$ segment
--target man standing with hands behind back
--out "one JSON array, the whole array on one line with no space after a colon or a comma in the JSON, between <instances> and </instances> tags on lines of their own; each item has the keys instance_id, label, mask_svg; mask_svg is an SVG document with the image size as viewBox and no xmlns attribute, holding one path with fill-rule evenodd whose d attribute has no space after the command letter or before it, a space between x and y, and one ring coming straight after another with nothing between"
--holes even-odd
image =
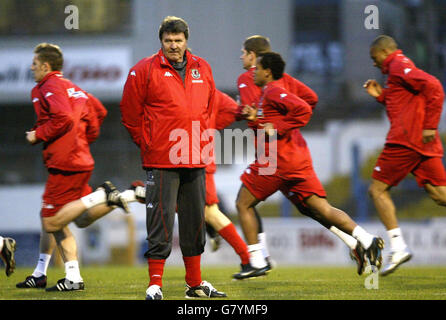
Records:
<instances>
[{"instance_id":1,"label":"man standing with hands behind back","mask_svg":"<svg viewBox=\"0 0 446 320\"><path fill-rule=\"evenodd\" d=\"M146 217L148 249L144 256L147 257L150 281L146 293L146 300L159 300L163 299L162 280L165 262L172 250L172 235L176 210L178 215L180 246L186 271L186 298L207 297L225 297L226 293L218 292L209 282L201 280L201 255L204 251L205 241L204 209L205 205L205 164L201 158L201 151L205 144L200 138L203 132L207 129L215 92L215 85L209 64L201 58L190 53L187 49L189 30L187 23L181 18L169 16L163 20L159 29L161 48L157 53L140 61L130 70L124 89L121 104L121 118L132 139L141 151L142 166L147 171L146 194ZM176 133L182 134L179 139Z\"/></svg>"},{"instance_id":2,"label":"man standing with hands behind back","mask_svg":"<svg viewBox=\"0 0 446 320\"><path fill-rule=\"evenodd\" d=\"M367 92L379 102L385 105L390 124L390 129L387 135L385 146L378 159L372 175L372 183L369 189L369 193L374 203L380 218L387 230L391 246L391 253L388 263L380 273L384 276L396 270L399 265L410 260L412 255L405 242L397 221L395 206L390 196L390 188L396 185L410 173L414 175L419 186L424 188L429 195L438 205L446 206L446 173L442 163L443 149L437 129L441 114L444 97L444 92L440 81L431 75L417 68L413 62L404 55L393 38L386 35L381 35L372 42L370 49L370 55L376 67L381 69L382 73L388 75L385 89L375 80L370 79L363 85Z\"/></svg>"}]
</instances>

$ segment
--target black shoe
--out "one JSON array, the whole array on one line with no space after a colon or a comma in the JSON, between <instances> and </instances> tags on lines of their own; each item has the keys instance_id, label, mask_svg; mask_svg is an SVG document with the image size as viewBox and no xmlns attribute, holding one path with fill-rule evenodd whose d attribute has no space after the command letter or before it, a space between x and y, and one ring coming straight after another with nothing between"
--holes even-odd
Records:
<instances>
[{"instance_id":1,"label":"black shoe","mask_svg":"<svg viewBox=\"0 0 446 320\"><path fill-rule=\"evenodd\" d=\"M360 275L364 272L366 261L365 255L365 251L364 249L358 241L356 246L355 249L350 250L350 255L351 259L355 261L357 265L357 271L358 275Z\"/></svg>"},{"instance_id":2,"label":"black shoe","mask_svg":"<svg viewBox=\"0 0 446 320\"><path fill-rule=\"evenodd\" d=\"M218 298L227 297L227 296L224 292L220 292L215 289L210 283L206 281L202 281L200 285L195 287L190 287L190 286L186 284L186 298Z\"/></svg>"},{"instance_id":3,"label":"black shoe","mask_svg":"<svg viewBox=\"0 0 446 320\"><path fill-rule=\"evenodd\" d=\"M267 264L266 268L266 272L269 272L276 267L276 262L268 256L268 257L265 258L265 260Z\"/></svg>"},{"instance_id":4,"label":"black shoe","mask_svg":"<svg viewBox=\"0 0 446 320\"><path fill-rule=\"evenodd\" d=\"M52 287L45 289L47 292L54 291L73 291L84 290L84 283L82 282L78 282L76 283L65 278L58 280L56 285Z\"/></svg>"},{"instance_id":5,"label":"black shoe","mask_svg":"<svg viewBox=\"0 0 446 320\"><path fill-rule=\"evenodd\" d=\"M17 289L18 288L46 288L47 282L47 276L45 275L43 275L39 277L35 277L31 275L26 278L25 281L16 284Z\"/></svg>"},{"instance_id":6,"label":"black shoe","mask_svg":"<svg viewBox=\"0 0 446 320\"><path fill-rule=\"evenodd\" d=\"M369 248L365 251L366 256L369 260L370 265L372 266L376 266L378 270L381 268L382 264L382 251L384 248L384 242L382 238L378 237L374 237L372 243Z\"/></svg>"},{"instance_id":7,"label":"black shoe","mask_svg":"<svg viewBox=\"0 0 446 320\"><path fill-rule=\"evenodd\" d=\"M3 241L3 247L0 253L0 258L4 261L5 265L5 270L6 274L8 277L13 273L15 268L15 264L14 253L16 249L16 242L14 239L10 238L4 238Z\"/></svg>"},{"instance_id":8,"label":"black shoe","mask_svg":"<svg viewBox=\"0 0 446 320\"><path fill-rule=\"evenodd\" d=\"M136 180L132 182L129 188L129 189L134 191L135 193L136 200L141 203L145 203L146 192L145 188L145 184L140 180Z\"/></svg>"},{"instance_id":9,"label":"black shoe","mask_svg":"<svg viewBox=\"0 0 446 320\"><path fill-rule=\"evenodd\" d=\"M268 266L267 266L263 268L256 268L252 267L250 263L246 264L241 264L241 270L239 273L233 274L233 278L236 280L242 280L250 278L255 278L261 276L265 276L268 270Z\"/></svg>"},{"instance_id":10,"label":"black shoe","mask_svg":"<svg viewBox=\"0 0 446 320\"><path fill-rule=\"evenodd\" d=\"M126 213L130 213L130 210L127 201L121 197L121 194L117 188L109 181L105 181L100 187L102 187L106 193L107 203L108 206L117 206L123 209Z\"/></svg>"}]
</instances>

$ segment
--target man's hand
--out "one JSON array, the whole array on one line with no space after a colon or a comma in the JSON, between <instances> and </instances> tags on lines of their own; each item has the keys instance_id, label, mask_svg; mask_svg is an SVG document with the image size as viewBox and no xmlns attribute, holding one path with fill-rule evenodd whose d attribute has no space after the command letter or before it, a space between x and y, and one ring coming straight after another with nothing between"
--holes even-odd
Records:
<instances>
[{"instance_id":1,"label":"man's hand","mask_svg":"<svg viewBox=\"0 0 446 320\"><path fill-rule=\"evenodd\" d=\"M36 143L37 141L35 130L31 131L27 131L26 134L26 140L32 145Z\"/></svg>"},{"instance_id":2,"label":"man's hand","mask_svg":"<svg viewBox=\"0 0 446 320\"><path fill-rule=\"evenodd\" d=\"M366 90L368 94L375 98L376 98L381 95L382 91L382 87L381 86L377 81L373 79L370 79L366 81L363 86Z\"/></svg>"},{"instance_id":3,"label":"man's hand","mask_svg":"<svg viewBox=\"0 0 446 320\"><path fill-rule=\"evenodd\" d=\"M266 123L262 124L259 124L259 126L263 127L263 128L268 136L272 136L276 133L276 129L275 129L273 124L271 123Z\"/></svg>"},{"instance_id":4,"label":"man's hand","mask_svg":"<svg viewBox=\"0 0 446 320\"><path fill-rule=\"evenodd\" d=\"M436 131L436 130L427 129L422 131L422 137L423 143L428 143L434 140L435 139Z\"/></svg>"},{"instance_id":5,"label":"man's hand","mask_svg":"<svg viewBox=\"0 0 446 320\"><path fill-rule=\"evenodd\" d=\"M245 105L242 110L242 114L245 118L246 119L250 121L255 121L257 118L257 109L254 104L251 105L253 106Z\"/></svg>"}]
</instances>

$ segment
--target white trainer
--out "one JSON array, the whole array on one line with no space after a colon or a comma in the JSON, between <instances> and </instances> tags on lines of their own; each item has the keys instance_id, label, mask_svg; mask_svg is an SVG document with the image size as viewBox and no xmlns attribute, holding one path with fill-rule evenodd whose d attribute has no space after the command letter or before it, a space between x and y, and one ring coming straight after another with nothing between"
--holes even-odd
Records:
<instances>
[{"instance_id":1,"label":"white trainer","mask_svg":"<svg viewBox=\"0 0 446 320\"><path fill-rule=\"evenodd\" d=\"M393 272L402 264L408 261L412 258L412 254L408 248L406 246L406 248L400 251L392 252L389 256L388 263L381 271L379 275L384 276L388 275Z\"/></svg>"},{"instance_id":2,"label":"white trainer","mask_svg":"<svg viewBox=\"0 0 446 320\"><path fill-rule=\"evenodd\" d=\"M150 285L146 291L146 300L162 300L163 298L162 290L160 286L156 285Z\"/></svg>"}]
</instances>

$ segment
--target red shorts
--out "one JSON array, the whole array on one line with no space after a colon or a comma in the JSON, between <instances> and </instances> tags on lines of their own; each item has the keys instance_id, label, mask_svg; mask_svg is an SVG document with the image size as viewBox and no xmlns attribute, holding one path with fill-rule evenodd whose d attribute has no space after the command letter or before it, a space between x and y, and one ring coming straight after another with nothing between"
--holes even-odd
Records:
<instances>
[{"instance_id":1,"label":"red shorts","mask_svg":"<svg viewBox=\"0 0 446 320\"><path fill-rule=\"evenodd\" d=\"M210 205L219 203L219 200L217 194L214 178L214 174L212 173L206 173L206 205Z\"/></svg>"},{"instance_id":2,"label":"red shorts","mask_svg":"<svg viewBox=\"0 0 446 320\"><path fill-rule=\"evenodd\" d=\"M86 195L92 192L92 188L88 184L92 172L67 172L60 171L56 172L52 171L49 174L46 184L44 193L42 197L41 217L49 217L53 216L66 204L72 201L77 200Z\"/></svg>"},{"instance_id":3,"label":"red shorts","mask_svg":"<svg viewBox=\"0 0 446 320\"><path fill-rule=\"evenodd\" d=\"M301 205L306 206L303 201L314 194L320 197L326 197L326 193L322 185L313 169L307 171L306 178L300 179L286 180L277 175L259 175L257 167L249 166L241 176L241 180L246 188L254 195L256 199L262 201L277 191L281 191L291 202L297 206Z\"/></svg>"},{"instance_id":4,"label":"red shorts","mask_svg":"<svg viewBox=\"0 0 446 320\"><path fill-rule=\"evenodd\" d=\"M427 157L407 147L399 145L386 145L380 155L377 161L372 174L372 178L380 181L392 186L397 186L410 172L414 175L419 186L422 187L427 183L437 186L446 186L446 172L442 162L442 158L438 157Z\"/></svg>"}]
</instances>

